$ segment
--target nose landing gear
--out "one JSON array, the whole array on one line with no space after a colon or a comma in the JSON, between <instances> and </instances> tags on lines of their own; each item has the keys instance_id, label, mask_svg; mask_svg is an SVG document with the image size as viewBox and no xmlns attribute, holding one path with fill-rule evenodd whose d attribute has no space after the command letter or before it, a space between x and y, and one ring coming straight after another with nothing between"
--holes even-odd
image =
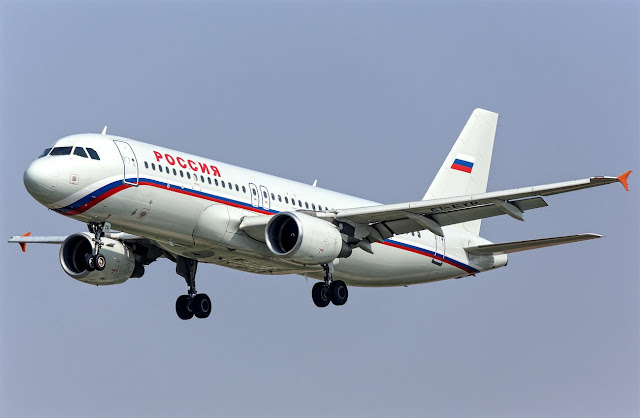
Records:
<instances>
[{"instance_id":1,"label":"nose landing gear","mask_svg":"<svg viewBox=\"0 0 640 418\"><path fill-rule=\"evenodd\" d=\"M105 222L93 222L88 224L89 231L94 234L93 243L93 250L91 254L85 254L84 260L85 268L89 271L95 271L93 270L102 271L106 266L106 258L99 252L103 244L102 241L102 237L104 237L104 230L108 231L110 228L110 224Z\"/></svg>"}]
</instances>

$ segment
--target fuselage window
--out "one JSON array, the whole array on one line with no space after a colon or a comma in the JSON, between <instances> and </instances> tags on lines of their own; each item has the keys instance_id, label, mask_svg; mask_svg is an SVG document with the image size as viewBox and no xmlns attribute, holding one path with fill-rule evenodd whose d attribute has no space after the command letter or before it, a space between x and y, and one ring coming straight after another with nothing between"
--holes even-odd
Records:
<instances>
[{"instance_id":1,"label":"fuselage window","mask_svg":"<svg viewBox=\"0 0 640 418\"><path fill-rule=\"evenodd\" d=\"M82 147L76 147L74 150L73 154L84 158L88 158L88 157L85 151Z\"/></svg>"},{"instance_id":2,"label":"fuselage window","mask_svg":"<svg viewBox=\"0 0 640 418\"><path fill-rule=\"evenodd\" d=\"M315 204L313 204L312 202L312 208L315 212L316 208Z\"/></svg>"},{"instance_id":3,"label":"fuselage window","mask_svg":"<svg viewBox=\"0 0 640 418\"><path fill-rule=\"evenodd\" d=\"M305 202L305 205L306 209L309 209L309 205L308 202Z\"/></svg>"},{"instance_id":4,"label":"fuselage window","mask_svg":"<svg viewBox=\"0 0 640 418\"><path fill-rule=\"evenodd\" d=\"M238 193L239 191L239 187L236 183L235 188Z\"/></svg>"},{"instance_id":5,"label":"fuselage window","mask_svg":"<svg viewBox=\"0 0 640 418\"><path fill-rule=\"evenodd\" d=\"M100 158L98 154L94 149L90 148L86 148L86 150L91 158L92 159L96 160L100 160Z\"/></svg>"},{"instance_id":6,"label":"fuselage window","mask_svg":"<svg viewBox=\"0 0 640 418\"><path fill-rule=\"evenodd\" d=\"M189 172L185 173L187 174L187 178L190 179L191 177L190 173Z\"/></svg>"},{"instance_id":7,"label":"fuselage window","mask_svg":"<svg viewBox=\"0 0 640 418\"><path fill-rule=\"evenodd\" d=\"M155 164L153 163L151 164L152 170L156 171L155 170Z\"/></svg>"},{"instance_id":8,"label":"fuselage window","mask_svg":"<svg viewBox=\"0 0 640 418\"><path fill-rule=\"evenodd\" d=\"M278 201L281 202L282 202L282 198L281 195L278 195Z\"/></svg>"},{"instance_id":9,"label":"fuselage window","mask_svg":"<svg viewBox=\"0 0 640 418\"><path fill-rule=\"evenodd\" d=\"M229 182L228 185L229 189L232 190L233 190L233 186L231 182Z\"/></svg>"},{"instance_id":10,"label":"fuselage window","mask_svg":"<svg viewBox=\"0 0 640 418\"><path fill-rule=\"evenodd\" d=\"M328 207L325 206L325 210L328 211L329 210Z\"/></svg>"},{"instance_id":11,"label":"fuselage window","mask_svg":"<svg viewBox=\"0 0 640 418\"><path fill-rule=\"evenodd\" d=\"M176 175L177 177L177 172L175 168L173 170L173 175Z\"/></svg>"},{"instance_id":12,"label":"fuselage window","mask_svg":"<svg viewBox=\"0 0 640 418\"><path fill-rule=\"evenodd\" d=\"M419 231L417 233L418 238L421 238L421 235Z\"/></svg>"},{"instance_id":13,"label":"fuselage window","mask_svg":"<svg viewBox=\"0 0 640 418\"><path fill-rule=\"evenodd\" d=\"M165 169L167 174L170 174L170 168L167 166Z\"/></svg>"},{"instance_id":14,"label":"fuselage window","mask_svg":"<svg viewBox=\"0 0 640 418\"><path fill-rule=\"evenodd\" d=\"M268 196L266 191L263 191L263 196L265 199L269 197Z\"/></svg>"},{"instance_id":15,"label":"fuselage window","mask_svg":"<svg viewBox=\"0 0 640 418\"><path fill-rule=\"evenodd\" d=\"M159 165L158 164L158 169L160 172L161 174L163 171L163 166Z\"/></svg>"},{"instance_id":16,"label":"fuselage window","mask_svg":"<svg viewBox=\"0 0 640 418\"><path fill-rule=\"evenodd\" d=\"M201 175L200 178L201 178L201 182L204 183L205 181L203 175Z\"/></svg>"},{"instance_id":17,"label":"fuselage window","mask_svg":"<svg viewBox=\"0 0 640 418\"><path fill-rule=\"evenodd\" d=\"M209 176L207 179L209 184L211 185L212 183L211 179Z\"/></svg>"},{"instance_id":18,"label":"fuselage window","mask_svg":"<svg viewBox=\"0 0 640 418\"><path fill-rule=\"evenodd\" d=\"M285 196L285 203L287 203L288 205L289 201L289 200L287 196Z\"/></svg>"},{"instance_id":19,"label":"fuselage window","mask_svg":"<svg viewBox=\"0 0 640 418\"><path fill-rule=\"evenodd\" d=\"M242 190L244 194L245 193L246 195L246 190L245 186L242 186Z\"/></svg>"},{"instance_id":20,"label":"fuselage window","mask_svg":"<svg viewBox=\"0 0 640 418\"><path fill-rule=\"evenodd\" d=\"M145 161L144 164L146 169L150 168L149 167L148 162Z\"/></svg>"},{"instance_id":21,"label":"fuselage window","mask_svg":"<svg viewBox=\"0 0 640 418\"><path fill-rule=\"evenodd\" d=\"M256 190L254 189L252 189L252 192L255 197L257 194Z\"/></svg>"},{"instance_id":22,"label":"fuselage window","mask_svg":"<svg viewBox=\"0 0 640 418\"><path fill-rule=\"evenodd\" d=\"M183 177L184 177L184 174L182 170L180 170L180 176Z\"/></svg>"},{"instance_id":23,"label":"fuselage window","mask_svg":"<svg viewBox=\"0 0 640 418\"><path fill-rule=\"evenodd\" d=\"M226 186L225 181L221 181L221 185L224 189Z\"/></svg>"},{"instance_id":24,"label":"fuselage window","mask_svg":"<svg viewBox=\"0 0 640 418\"><path fill-rule=\"evenodd\" d=\"M271 193L271 200L275 200L275 196L274 193Z\"/></svg>"},{"instance_id":25,"label":"fuselage window","mask_svg":"<svg viewBox=\"0 0 640 418\"><path fill-rule=\"evenodd\" d=\"M48 148L46 149L42 152L38 158L43 158L41 157L47 156L52 149L53 148Z\"/></svg>"},{"instance_id":26,"label":"fuselage window","mask_svg":"<svg viewBox=\"0 0 640 418\"><path fill-rule=\"evenodd\" d=\"M217 187L218 185L218 180L216 179L214 179L214 182Z\"/></svg>"},{"instance_id":27,"label":"fuselage window","mask_svg":"<svg viewBox=\"0 0 640 418\"><path fill-rule=\"evenodd\" d=\"M64 155L70 155L73 147L56 147L54 148L53 148L50 154L51 156Z\"/></svg>"},{"instance_id":28,"label":"fuselage window","mask_svg":"<svg viewBox=\"0 0 640 418\"><path fill-rule=\"evenodd\" d=\"M301 207L302 207L302 203L301 200L298 200L298 206Z\"/></svg>"}]
</instances>

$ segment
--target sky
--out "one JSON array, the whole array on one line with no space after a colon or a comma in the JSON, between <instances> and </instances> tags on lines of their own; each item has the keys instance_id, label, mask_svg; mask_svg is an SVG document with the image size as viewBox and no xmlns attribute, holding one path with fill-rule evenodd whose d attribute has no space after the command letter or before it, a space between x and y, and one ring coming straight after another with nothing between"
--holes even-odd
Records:
<instances>
[{"instance_id":1,"label":"sky","mask_svg":"<svg viewBox=\"0 0 640 418\"><path fill-rule=\"evenodd\" d=\"M619 184L546 198L549 207L528 212L524 224L505 216L483 221L482 235L495 243L588 232L603 233L604 239L510 255L508 267L469 278L401 288L351 288L347 305L318 310L311 301L311 284L298 276L260 276L208 265L198 268L198 290L211 296L215 310L207 320L180 321L174 312L175 299L187 289L170 261L161 259L148 267L145 276L116 286L94 287L73 280L61 270L55 245L30 245L24 255L16 244L0 244L0 415L5 417L250 416L631 417L640 416L638 189L640 171L638 2L628 1L450 1L240 1L0 1L0 121L2 189L1 226L4 237L30 232L36 235L64 235L86 230L86 226L47 210L26 193L21 174L46 146L69 134L101 131L149 142L303 182L385 203L420 200L474 108L480 107L500 113L489 191L633 171L628 193Z\"/></svg>"}]
</instances>

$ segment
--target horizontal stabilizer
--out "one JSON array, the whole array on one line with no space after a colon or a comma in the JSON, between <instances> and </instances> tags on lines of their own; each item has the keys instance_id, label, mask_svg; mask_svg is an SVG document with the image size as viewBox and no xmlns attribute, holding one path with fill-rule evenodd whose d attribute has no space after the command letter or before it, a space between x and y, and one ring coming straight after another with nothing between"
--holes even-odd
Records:
<instances>
[{"instance_id":1,"label":"horizontal stabilizer","mask_svg":"<svg viewBox=\"0 0 640 418\"><path fill-rule=\"evenodd\" d=\"M510 242L505 243L481 245L479 246L465 247L465 251L474 255L481 255L485 256L492 255L498 255L529 250L570 243L603 237L601 235L589 233L581 234L568 236L547 238L531 240Z\"/></svg>"}]
</instances>

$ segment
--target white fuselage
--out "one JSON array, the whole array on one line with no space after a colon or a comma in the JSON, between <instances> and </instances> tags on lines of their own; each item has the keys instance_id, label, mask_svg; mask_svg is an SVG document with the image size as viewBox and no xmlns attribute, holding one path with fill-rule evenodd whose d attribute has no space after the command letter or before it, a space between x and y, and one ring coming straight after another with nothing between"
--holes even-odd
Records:
<instances>
[{"instance_id":1,"label":"white fuselage","mask_svg":"<svg viewBox=\"0 0 640 418\"><path fill-rule=\"evenodd\" d=\"M265 243L251 237L238 228L243 217L274 214L285 211L313 211L373 206L377 203L293 181L137 141L108 135L82 134L61 138L53 147L89 147L97 152L99 160L74 154L45 156L34 161L25 173L25 184L30 193L44 205L62 214L83 222L110 222L112 228L152 240L159 246L174 254L240 270L263 274L302 274L321 280L324 272L319 266L303 266L277 256L271 252ZM445 241L428 231L399 235L372 245L374 255L355 247L350 257L336 260L334 277L356 286L399 286L466 276L506 265L507 255L475 257L465 252L463 247L489 243L484 239L454 227L445 227Z\"/></svg>"}]
</instances>

